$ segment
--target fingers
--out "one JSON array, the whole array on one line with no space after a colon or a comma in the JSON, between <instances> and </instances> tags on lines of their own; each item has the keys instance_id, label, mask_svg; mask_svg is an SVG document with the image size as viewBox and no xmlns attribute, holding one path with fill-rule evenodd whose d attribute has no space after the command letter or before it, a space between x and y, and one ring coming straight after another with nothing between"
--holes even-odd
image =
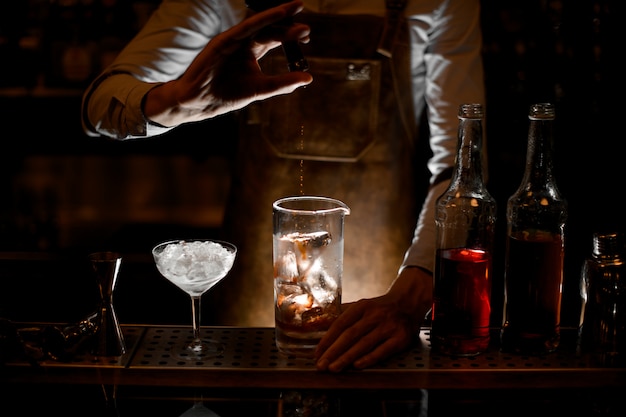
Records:
<instances>
[{"instance_id":1,"label":"fingers","mask_svg":"<svg viewBox=\"0 0 626 417\"><path fill-rule=\"evenodd\" d=\"M264 28L287 18L295 15L303 10L303 4L301 0L295 0L252 15L231 29L233 37L238 40L242 40L251 37Z\"/></svg>"},{"instance_id":2,"label":"fingers","mask_svg":"<svg viewBox=\"0 0 626 417\"><path fill-rule=\"evenodd\" d=\"M291 41L305 44L310 41L310 29L307 25L301 24L294 24L285 31L285 28L280 28L274 27L259 33L258 35L254 37L251 47L252 52L257 60L260 60L267 52L280 45L281 42L289 42Z\"/></svg>"},{"instance_id":3,"label":"fingers","mask_svg":"<svg viewBox=\"0 0 626 417\"><path fill-rule=\"evenodd\" d=\"M318 345L316 352L317 361L316 366L319 371L339 372L350 367L361 369L368 367L404 349L410 345L412 338L412 321L398 310L396 303L389 302L383 297L367 300L360 300L344 311L333 324Z\"/></svg>"},{"instance_id":4,"label":"fingers","mask_svg":"<svg viewBox=\"0 0 626 417\"><path fill-rule=\"evenodd\" d=\"M333 324L327 333L322 339L318 345L316 352L318 358L317 368L320 370L329 370L334 371L344 369L365 353L370 351L378 345L376 331L377 323L363 319L363 309L355 307L346 310Z\"/></svg>"},{"instance_id":5,"label":"fingers","mask_svg":"<svg viewBox=\"0 0 626 417\"><path fill-rule=\"evenodd\" d=\"M303 43L309 43L310 26L300 23L296 23L285 26L279 26L274 24L300 12L303 8L301 0L295 0L250 16L238 24L214 37L207 47L224 55L229 55L239 49L243 43L248 42L253 39L256 46L252 46L254 52L257 59L261 58L267 51L276 47L283 41L297 41Z\"/></svg>"},{"instance_id":6,"label":"fingers","mask_svg":"<svg viewBox=\"0 0 626 417\"><path fill-rule=\"evenodd\" d=\"M345 331L354 332L354 329L349 329L363 317L362 310L355 305L358 303L354 303L348 306L344 305L341 307L344 309L342 313L335 321L326 333L319 343L316 349L316 356L321 358L321 357L330 346L334 344L339 340L343 338L342 335Z\"/></svg>"},{"instance_id":7,"label":"fingers","mask_svg":"<svg viewBox=\"0 0 626 417\"><path fill-rule=\"evenodd\" d=\"M403 346L399 339L392 336L393 332L389 332L385 329L380 327L373 327L370 329L361 328L359 332L352 332L346 331L324 354L318 362L318 369L333 372L340 372L349 367L353 367L357 369L361 369L372 365L384 358L400 350ZM359 336L355 336L356 333L363 333Z\"/></svg>"},{"instance_id":8,"label":"fingers","mask_svg":"<svg viewBox=\"0 0 626 417\"><path fill-rule=\"evenodd\" d=\"M357 369L363 369L373 365L388 357L405 349L410 343L410 339L402 328L398 327L389 331L382 327L377 327L357 339L351 339L351 336L346 334L336 341L320 358L317 364L317 370L336 372L340 372L350 367Z\"/></svg>"},{"instance_id":9,"label":"fingers","mask_svg":"<svg viewBox=\"0 0 626 417\"><path fill-rule=\"evenodd\" d=\"M319 359L317 363L317 369L323 371L340 372L352 364L363 355L363 353L369 350L371 341L365 337L359 337L355 338L348 333L355 333L350 329L352 331L347 331L341 335Z\"/></svg>"},{"instance_id":10,"label":"fingers","mask_svg":"<svg viewBox=\"0 0 626 417\"><path fill-rule=\"evenodd\" d=\"M298 88L310 84L314 78L309 73L303 72L289 72L274 76L266 76L259 79L256 88L256 99L261 100L278 95L291 93Z\"/></svg>"},{"instance_id":11,"label":"fingers","mask_svg":"<svg viewBox=\"0 0 626 417\"><path fill-rule=\"evenodd\" d=\"M366 351L362 354L359 354L353 362L353 367L357 369L363 369L371 366L377 363L381 360L399 352L407 346L403 341L393 338L385 340L370 351ZM337 373L344 368L335 370L335 364L331 364L330 370Z\"/></svg>"},{"instance_id":12,"label":"fingers","mask_svg":"<svg viewBox=\"0 0 626 417\"><path fill-rule=\"evenodd\" d=\"M308 25L301 23L295 23L286 28L274 26L263 30L264 31L258 33L254 38L257 43L261 43L273 41L297 41L301 43L308 43L310 40L310 28Z\"/></svg>"}]
</instances>

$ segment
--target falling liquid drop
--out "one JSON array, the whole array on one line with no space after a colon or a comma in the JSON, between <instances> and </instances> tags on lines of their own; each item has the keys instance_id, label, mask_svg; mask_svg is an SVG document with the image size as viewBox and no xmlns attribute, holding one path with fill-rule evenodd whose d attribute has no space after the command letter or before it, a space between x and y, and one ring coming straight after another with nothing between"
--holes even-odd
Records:
<instances>
[{"instance_id":1,"label":"falling liquid drop","mask_svg":"<svg viewBox=\"0 0 626 417\"><path fill-rule=\"evenodd\" d=\"M300 191L300 195L304 195L304 160L300 159L299 187ZM300 127L300 135L299 150L302 152L304 149L304 126L303 123Z\"/></svg>"}]
</instances>

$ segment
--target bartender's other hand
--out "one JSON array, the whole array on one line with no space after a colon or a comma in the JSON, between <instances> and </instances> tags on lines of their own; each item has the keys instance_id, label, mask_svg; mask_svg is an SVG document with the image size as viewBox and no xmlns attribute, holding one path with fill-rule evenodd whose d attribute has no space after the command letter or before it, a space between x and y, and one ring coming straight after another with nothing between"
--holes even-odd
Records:
<instances>
[{"instance_id":1,"label":"bartender's other hand","mask_svg":"<svg viewBox=\"0 0 626 417\"><path fill-rule=\"evenodd\" d=\"M242 108L255 101L290 93L299 87L307 85L312 81L312 76L305 72L289 72L273 75L267 75L262 72L257 61L269 51L277 47L284 41L297 41L306 44L309 40L310 26L296 22L290 25L275 24L300 12L303 8L302 0L295 0L259 13L255 13L230 29L214 37L199 54L180 78L160 85L148 92L144 102L144 115L153 122L169 127L188 122L200 121Z\"/></svg>"},{"instance_id":2,"label":"bartender's other hand","mask_svg":"<svg viewBox=\"0 0 626 417\"><path fill-rule=\"evenodd\" d=\"M316 348L317 369L321 371L339 372L350 367L357 369L367 368L387 358L408 348L417 335L425 316L432 304L432 275L416 267L410 267L403 270L387 293L381 296L369 299L363 299L347 305L343 312L332 325Z\"/></svg>"}]
</instances>

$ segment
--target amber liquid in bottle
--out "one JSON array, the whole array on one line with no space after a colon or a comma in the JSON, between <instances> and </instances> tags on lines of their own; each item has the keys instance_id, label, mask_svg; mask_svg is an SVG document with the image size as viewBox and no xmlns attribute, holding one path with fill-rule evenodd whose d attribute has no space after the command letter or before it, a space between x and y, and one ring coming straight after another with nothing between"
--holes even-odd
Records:
<instances>
[{"instance_id":1,"label":"amber liquid in bottle","mask_svg":"<svg viewBox=\"0 0 626 417\"><path fill-rule=\"evenodd\" d=\"M563 245L558 235L548 235L531 239L521 234L507 236L508 267L507 274L507 316L502 335L503 349L529 353L539 353L552 351L558 346L560 337L559 327L560 323L561 291L563 260Z\"/></svg>"},{"instance_id":2,"label":"amber liquid in bottle","mask_svg":"<svg viewBox=\"0 0 626 417\"><path fill-rule=\"evenodd\" d=\"M602 366L617 367L626 366L626 256L625 235L619 232L605 233L595 232L593 236L593 250L591 255L584 261L581 273L580 289L581 301L581 319L579 325L579 352L583 354L590 354L592 360Z\"/></svg>"},{"instance_id":3,"label":"amber liquid in bottle","mask_svg":"<svg viewBox=\"0 0 626 417\"><path fill-rule=\"evenodd\" d=\"M567 214L567 203L561 196L552 173L552 126L555 116L554 106L549 103L532 104L529 113L530 121L525 171L520 186L507 202L507 229L505 261L505 290L504 317L501 332L501 347L503 351L534 355L540 355L554 351L560 343L560 325L564 256L564 231Z\"/></svg>"}]
</instances>

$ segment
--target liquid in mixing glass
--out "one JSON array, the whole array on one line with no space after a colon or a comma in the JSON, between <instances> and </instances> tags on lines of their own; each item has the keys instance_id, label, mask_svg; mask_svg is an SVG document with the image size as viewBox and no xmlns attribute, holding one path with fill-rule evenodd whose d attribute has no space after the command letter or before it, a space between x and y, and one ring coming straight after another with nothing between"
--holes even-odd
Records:
<instances>
[{"instance_id":1,"label":"liquid in mixing glass","mask_svg":"<svg viewBox=\"0 0 626 417\"><path fill-rule=\"evenodd\" d=\"M278 256L274 266L275 316L277 346L283 353L301 356L311 356L319 341L340 312L341 304L340 270L336 269L343 250L342 245L331 245L332 238L327 231L307 233L292 233L275 240L275 252Z\"/></svg>"}]
</instances>

